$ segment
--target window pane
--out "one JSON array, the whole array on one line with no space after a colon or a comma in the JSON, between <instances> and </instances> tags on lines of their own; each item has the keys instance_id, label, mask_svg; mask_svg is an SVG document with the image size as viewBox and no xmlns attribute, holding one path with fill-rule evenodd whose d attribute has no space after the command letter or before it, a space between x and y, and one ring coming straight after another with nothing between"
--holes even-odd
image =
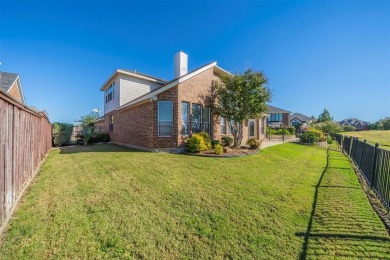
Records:
<instances>
[{"instance_id":1,"label":"window pane","mask_svg":"<svg viewBox=\"0 0 390 260\"><path fill-rule=\"evenodd\" d=\"M173 106L172 101L159 101L158 106L158 120L161 121L172 121L173 117Z\"/></svg>"},{"instance_id":2,"label":"window pane","mask_svg":"<svg viewBox=\"0 0 390 260\"><path fill-rule=\"evenodd\" d=\"M173 116L173 102L171 101L159 101L158 104L158 132L159 136L172 136Z\"/></svg>"},{"instance_id":3,"label":"window pane","mask_svg":"<svg viewBox=\"0 0 390 260\"><path fill-rule=\"evenodd\" d=\"M192 104L192 132L194 133L203 131L202 130L202 106L199 104Z\"/></svg>"},{"instance_id":4,"label":"window pane","mask_svg":"<svg viewBox=\"0 0 390 260\"><path fill-rule=\"evenodd\" d=\"M221 134L226 134L226 125L225 118L221 117L220 121L221 127Z\"/></svg>"},{"instance_id":5,"label":"window pane","mask_svg":"<svg viewBox=\"0 0 390 260\"><path fill-rule=\"evenodd\" d=\"M189 131L189 103L187 102L182 102L181 106L182 116L182 135L188 135Z\"/></svg>"},{"instance_id":6,"label":"window pane","mask_svg":"<svg viewBox=\"0 0 390 260\"><path fill-rule=\"evenodd\" d=\"M249 123L249 135L250 137L254 136L254 122L252 121L250 122Z\"/></svg>"},{"instance_id":7,"label":"window pane","mask_svg":"<svg viewBox=\"0 0 390 260\"><path fill-rule=\"evenodd\" d=\"M204 131L210 135L211 134L210 131L210 108L208 107L207 106L204 110Z\"/></svg>"}]
</instances>

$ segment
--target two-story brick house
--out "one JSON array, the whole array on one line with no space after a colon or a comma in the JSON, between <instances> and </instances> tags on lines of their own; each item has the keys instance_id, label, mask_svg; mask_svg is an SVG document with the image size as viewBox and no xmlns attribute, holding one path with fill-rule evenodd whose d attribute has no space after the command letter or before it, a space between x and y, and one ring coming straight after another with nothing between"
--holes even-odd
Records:
<instances>
[{"instance_id":1,"label":"two-story brick house","mask_svg":"<svg viewBox=\"0 0 390 260\"><path fill-rule=\"evenodd\" d=\"M175 78L168 82L164 80L134 71L122 70L116 70L107 80L100 89L104 92L104 123L107 127L112 142L137 148L181 148L185 146L186 139L194 133L202 131L208 132L212 138L220 140L223 135L229 135L227 120L215 116L205 100L210 93L214 81L218 80L223 75L230 73L218 66L216 62L210 63L188 73L188 56L182 52L175 54ZM248 138L253 137L260 140L264 138L266 118L264 114L261 118L248 120L245 124L243 131L244 137L244 143Z\"/></svg>"}]
</instances>

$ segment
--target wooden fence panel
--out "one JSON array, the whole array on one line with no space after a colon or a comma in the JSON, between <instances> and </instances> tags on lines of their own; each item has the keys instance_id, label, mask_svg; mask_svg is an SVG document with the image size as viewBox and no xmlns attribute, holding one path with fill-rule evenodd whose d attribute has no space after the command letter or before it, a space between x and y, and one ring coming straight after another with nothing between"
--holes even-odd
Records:
<instances>
[{"instance_id":1,"label":"wooden fence panel","mask_svg":"<svg viewBox=\"0 0 390 260\"><path fill-rule=\"evenodd\" d=\"M42 160L51 148L52 139L51 134L51 125L48 118L42 113L38 113L19 103L6 94L0 91L0 231L2 230L26 187L34 177Z\"/></svg>"}]
</instances>

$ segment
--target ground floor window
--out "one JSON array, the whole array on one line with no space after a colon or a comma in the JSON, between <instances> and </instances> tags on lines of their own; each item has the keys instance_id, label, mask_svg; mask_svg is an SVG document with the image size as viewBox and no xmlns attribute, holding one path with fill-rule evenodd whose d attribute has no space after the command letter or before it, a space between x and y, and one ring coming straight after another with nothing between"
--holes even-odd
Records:
<instances>
[{"instance_id":1,"label":"ground floor window","mask_svg":"<svg viewBox=\"0 0 390 260\"><path fill-rule=\"evenodd\" d=\"M159 101L158 104L158 136L163 137L168 137L172 136L173 130L173 102L171 101Z\"/></svg>"},{"instance_id":2,"label":"ground floor window","mask_svg":"<svg viewBox=\"0 0 390 260\"><path fill-rule=\"evenodd\" d=\"M113 131L113 115L110 115L109 118L109 131Z\"/></svg>"},{"instance_id":3,"label":"ground floor window","mask_svg":"<svg viewBox=\"0 0 390 260\"><path fill-rule=\"evenodd\" d=\"M202 105L200 104L194 104L196 103L192 104L192 133L202 132Z\"/></svg>"},{"instance_id":4,"label":"ground floor window","mask_svg":"<svg viewBox=\"0 0 390 260\"><path fill-rule=\"evenodd\" d=\"M188 102L182 102L181 105L181 111L182 129L182 135L188 135L189 133L189 121L190 107Z\"/></svg>"},{"instance_id":5,"label":"ground floor window","mask_svg":"<svg viewBox=\"0 0 390 260\"><path fill-rule=\"evenodd\" d=\"M209 130L211 130L210 123L211 123L210 116L211 118L210 111L210 107L205 107L204 112L204 131L210 135L211 135L211 131Z\"/></svg>"},{"instance_id":6,"label":"ground floor window","mask_svg":"<svg viewBox=\"0 0 390 260\"><path fill-rule=\"evenodd\" d=\"M249 129L249 137L253 137L255 134L255 122L253 121L249 121L249 127L248 125Z\"/></svg>"},{"instance_id":7,"label":"ground floor window","mask_svg":"<svg viewBox=\"0 0 390 260\"><path fill-rule=\"evenodd\" d=\"M221 134L225 135L226 133L226 121L224 117L221 117L220 121L221 129Z\"/></svg>"}]
</instances>

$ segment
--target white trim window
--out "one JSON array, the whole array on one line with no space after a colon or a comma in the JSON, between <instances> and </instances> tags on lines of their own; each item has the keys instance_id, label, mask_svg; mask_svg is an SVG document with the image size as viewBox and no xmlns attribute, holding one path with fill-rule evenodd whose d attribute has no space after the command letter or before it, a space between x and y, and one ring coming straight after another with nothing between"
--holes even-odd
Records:
<instances>
[{"instance_id":1,"label":"white trim window","mask_svg":"<svg viewBox=\"0 0 390 260\"><path fill-rule=\"evenodd\" d=\"M202 132L202 105L200 104L193 103L192 106L192 133Z\"/></svg>"},{"instance_id":2,"label":"white trim window","mask_svg":"<svg viewBox=\"0 0 390 260\"><path fill-rule=\"evenodd\" d=\"M105 94L105 102L107 103L111 101L113 98L114 100L114 92L115 82L114 82L106 89Z\"/></svg>"},{"instance_id":3,"label":"white trim window","mask_svg":"<svg viewBox=\"0 0 390 260\"><path fill-rule=\"evenodd\" d=\"M186 135L185 136L189 134L189 130L190 117L189 119L190 111L190 103L186 102L183 101L181 104L181 114L182 128L182 132L181 130L182 135Z\"/></svg>"},{"instance_id":4,"label":"white trim window","mask_svg":"<svg viewBox=\"0 0 390 260\"><path fill-rule=\"evenodd\" d=\"M173 133L173 101L158 101L158 136L161 137L171 137Z\"/></svg>"},{"instance_id":5,"label":"white trim window","mask_svg":"<svg viewBox=\"0 0 390 260\"><path fill-rule=\"evenodd\" d=\"M226 135L226 121L224 117L221 117L220 120L221 130L221 134Z\"/></svg>"},{"instance_id":6,"label":"white trim window","mask_svg":"<svg viewBox=\"0 0 390 260\"><path fill-rule=\"evenodd\" d=\"M210 128L211 122L211 112L210 107L205 107L204 112L204 131L210 135L211 135L211 126Z\"/></svg>"}]
</instances>

